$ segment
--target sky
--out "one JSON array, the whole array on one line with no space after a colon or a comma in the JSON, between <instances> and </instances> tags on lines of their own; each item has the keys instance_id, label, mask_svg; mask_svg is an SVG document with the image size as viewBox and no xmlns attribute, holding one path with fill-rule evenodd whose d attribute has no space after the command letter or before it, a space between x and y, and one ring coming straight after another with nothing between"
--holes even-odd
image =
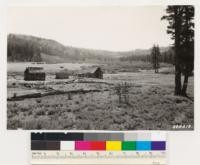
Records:
<instances>
[{"instance_id":1,"label":"sky","mask_svg":"<svg viewBox=\"0 0 200 165\"><path fill-rule=\"evenodd\" d=\"M159 20L165 13L165 6L134 6L130 7L110 6L94 6L92 7L9 7L7 15L8 19L7 28L8 33L24 34L51 39L55 40L67 46L69 46L106 50L117 51L127 51L137 49L149 49L155 44L159 44L159 46L167 46L173 43L166 31L168 22Z\"/></svg>"}]
</instances>

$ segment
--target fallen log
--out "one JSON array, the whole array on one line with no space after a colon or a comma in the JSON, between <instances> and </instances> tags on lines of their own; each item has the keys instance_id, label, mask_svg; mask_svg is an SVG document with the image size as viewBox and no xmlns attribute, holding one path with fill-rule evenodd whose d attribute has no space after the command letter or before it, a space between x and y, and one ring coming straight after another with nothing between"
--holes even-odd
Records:
<instances>
[{"instance_id":1,"label":"fallen log","mask_svg":"<svg viewBox=\"0 0 200 165\"><path fill-rule=\"evenodd\" d=\"M115 85L112 83L105 82L97 81L79 81L74 83L91 83L102 84L111 85Z\"/></svg>"},{"instance_id":2,"label":"fallen log","mask_svg":"<svg viewBox=\"0 0 200 165\"><path fill-rule=\"evenodd\" d=\"M18 101L23 100L29 98L38 98L42 96L42 94L40 93L33 93L31 94L27 94L18 96L14 96L10 98L7 99L7 101Z\"/></svg>"},{"instance_id":3,"label":"fallen log","mask_svg":"<svg viewBox=\"0 0 200 165\"><path fill-rule=\"evenodd\" d=\"M7 101L20 101L26 99L32 98L36 98L48 96L54 95L69 94L69 93L72 94L76 94L80 93L83 94L91 92L97 92L108 91L108 89L102 90L95 89L93 90L88 90L80 89L78 90L64 91L60 91L58 90L52 91L41 93L28 94L19 96L15 96L7 99Z\"/></svg>"}]
</instances>

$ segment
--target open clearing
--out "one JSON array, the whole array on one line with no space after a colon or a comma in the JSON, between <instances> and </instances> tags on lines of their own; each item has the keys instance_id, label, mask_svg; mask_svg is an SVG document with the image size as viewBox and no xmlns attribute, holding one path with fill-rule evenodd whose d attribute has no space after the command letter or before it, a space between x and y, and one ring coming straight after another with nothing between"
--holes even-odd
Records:
<instances>
[{"instance_id":1,"label":"open clearing","mask_svg":"<svg viewBox=\"0 0 200 165\"><path fill-rule=\"evenodd\" d=\"M173 130L173 125L179 125L188 126L188 129L193 129L194 118L193 77L190 77L187 91L189 98L176 96L173 95L174 89L174 74L156 74L151 70L145 70L138 72L119 72L115 74L106 73L103 80L92 79L88 78L80 79L75 79L55 80L55 76L51 74L47 74L47 81L43 82L38 81L36 82L33 81L27 82L23 80L23 73L19 71L18 73L12 71L11 69L8 73L8 100L15 95L18 96L26 94L35 94L40 93L39 97L24 98L19 100L9 100L7 106L7 114L8 120L7 125L8 129L46 129L67 130L71 129L86 130L156 130ZM117 86L126 82L129 85L126 102L122 99L119 103L119 96L116 91Z\"/></svg>"}]
</instances>

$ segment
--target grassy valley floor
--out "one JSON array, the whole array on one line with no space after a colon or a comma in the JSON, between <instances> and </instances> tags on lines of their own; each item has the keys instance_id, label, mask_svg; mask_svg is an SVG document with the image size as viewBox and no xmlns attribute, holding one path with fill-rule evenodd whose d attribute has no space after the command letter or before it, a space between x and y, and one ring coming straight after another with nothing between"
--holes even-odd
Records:
<instances>
[{"instance_id":1,"label":"grassy valley floor","mask_svg":"<svg viewBox=\"0 0 200 165\"><path fill-rule=\"evenodd\" d=\"M67 130L71 129L86 130L166 130L173 130L176 125L186 127L190 130L194 128L194 118L193 77L190 77L188 87L188 98L178 96L174 96L174 74L155 74L150 70L143 72L129 73L105 74L103 80L86 79L76 80L71 83L70 80L51 81L51 76L45 83L27 82L23 81L23 75L8 76L8 97L13 95L13 93L28 92L36 92L46 93L50 91L59 91L58 94L50 95L46 95L36 98L27 98L16 101L8 101L7 108L7 114L8 120L7 125L8 129L46 129ZM126 100L123 99L119 101L119 95L116 90L120 83L124 85L125 81L128 85L128 91L126 95ZM81 92L73 92L75 91L83 91Z\"/></svg>"}]
</instances>

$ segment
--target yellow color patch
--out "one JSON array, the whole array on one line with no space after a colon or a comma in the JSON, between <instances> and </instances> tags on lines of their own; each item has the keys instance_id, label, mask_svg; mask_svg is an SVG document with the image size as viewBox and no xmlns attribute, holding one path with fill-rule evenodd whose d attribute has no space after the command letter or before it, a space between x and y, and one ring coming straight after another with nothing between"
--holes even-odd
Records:
<instances>
[{"instance_id":1,"label":"yellow color patch","mask_svg":"<svg viewBox=\"0 0 200 165\"><path fill-rule=\"evenodd\" d=\"M118 150L121 150L121 141L106 141L106 150L112 151L116 150L114 151Z\"/></svg>"}]
</instances>

